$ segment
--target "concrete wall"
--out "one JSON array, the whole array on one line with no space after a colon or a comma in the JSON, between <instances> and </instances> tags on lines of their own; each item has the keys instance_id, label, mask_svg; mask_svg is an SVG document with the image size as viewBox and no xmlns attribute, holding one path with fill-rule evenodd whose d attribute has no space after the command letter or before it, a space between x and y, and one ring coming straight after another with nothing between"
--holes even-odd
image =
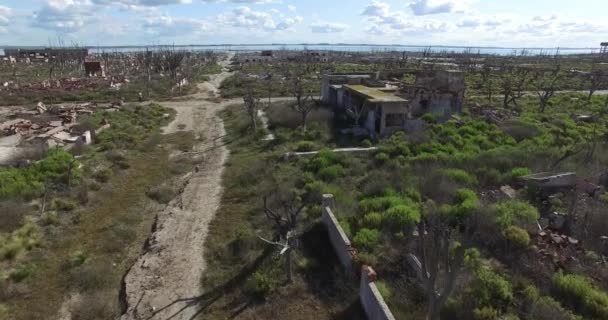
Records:
<instances>
[{"instance_id":1,"label":"concrete wall","mask_svg":"<svg viewBox=\"0 0 608 320\"><path fill-rule=\"evenodd\" d=\"M323 212L322 219L324 224L327 228L330 240L335 251L341 263L348 272L353 271L353 259L355 255L354 249L352 247L350 241L341 227L331 210L331 203L333 200L333 196L324 195Z\"/></svg>"},{"instance_id":2,"label":"concrete wall","mask_svg":"<svg viewBox=\"0 0 608 320\"><path fill-rule=\"evenodd\" d=\"M338 257L342 264L348 272L352 272L354 267L357 263L356 251L351 245L350 241L339 224L331 209L333 206L333 195L327 194L323 196L323 214L322 219L327 229L331 243ZM369 266L363 265L361 272L359 294L360 301L369 320L395 320L395 318L382 297L375 283L377 276L374 270Z\"/></svg>"},{"instance_id":3,"label":"concrete wall","mask_svg":"<svg viewBox=\"0 0 608 320\"><path fill-rule=\"evenodd\" d=\"M360 290L359 294L361 303L367 315L368 319L373 320L395 320L395 318L382 297L375 283L377 277L376 274L372 268L368 266L363 266L362 268L360 284Z\"/></svg>"}]
</instances>

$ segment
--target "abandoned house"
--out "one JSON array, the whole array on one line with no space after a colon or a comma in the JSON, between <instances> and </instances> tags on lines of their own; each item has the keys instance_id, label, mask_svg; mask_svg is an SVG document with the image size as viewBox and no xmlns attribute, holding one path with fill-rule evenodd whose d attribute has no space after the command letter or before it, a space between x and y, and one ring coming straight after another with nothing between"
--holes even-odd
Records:
<instances>
[{"instance_id":1,"label":"abandoned house","mask_svg":"<svg viewBox=\"0 0 608 320\"><path fill-rule=\"evenodd\" d=\"M82 60L88 55L88 49L82 48L8 48L4 50L6 56L13 57L21 62L46 62L57 58L58 57L66 57L67 59Z\"/></svg>"},{"instance_id":2,"label":"abandoned house","mask_svg":"<svg viewBox=\"0 0 608 320\"><path fill-rule=\"evenodd\" d=\"M104 69L102 63L98 61L85 61L84 64L85 74L90 77L96 77L101 76L101 77L105 76Z\"/></svg>"},{"instance_id":3,"label":"abandoned house","mask_svg":"<svg viewBox=\"0 0 608 320\"><path fill-rule=\"evenodd\" d=\"M387 135L398 130L414 131L422 127L421 116L427 113L433 114L439 122L447 121L455 113L461 112L464 99L464 74L456 71L425 71L416 73L416 81L412 86L401 83L397 86L389 81L379 81L380 74L368 73L353 73L349 74L337 73L324 75L322 81L321 100L324 104L332 105L338 109L343 109L354 119L358 126L364 126L370 135Z\"/></svg>"},{"instance_id":4,"label":"abandoned house","mask_svg":"<svg viewBox=\"0 0 608 320\"><path fill-rule=\"evenodd\" d=\"M414 85L404 86L403 90L410 102L411 113L413 117L419 117L427 113L433 114L440 123L448 120L452 114L461 112L465 94L464 73L457 71L451 71L439 70L437 71L425 71L417 73Z\"/></svg>"}]
</instances>

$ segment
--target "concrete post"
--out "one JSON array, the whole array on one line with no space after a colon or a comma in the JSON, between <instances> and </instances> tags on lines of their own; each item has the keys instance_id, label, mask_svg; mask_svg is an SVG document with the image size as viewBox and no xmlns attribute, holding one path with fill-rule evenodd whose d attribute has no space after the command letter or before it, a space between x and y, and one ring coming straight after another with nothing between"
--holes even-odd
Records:
<instances>
[{"instance_id":1,"label":"concrete post","mask_svg":"<svg viewBox=\"0 0 608 320\"><path fill-rule=\"evenodd\" d=\"M322 197L322 207L328 207L331 209L335 208L334 207L334 198L333 194L323 194Z\"/></svg>"}]
</instances>

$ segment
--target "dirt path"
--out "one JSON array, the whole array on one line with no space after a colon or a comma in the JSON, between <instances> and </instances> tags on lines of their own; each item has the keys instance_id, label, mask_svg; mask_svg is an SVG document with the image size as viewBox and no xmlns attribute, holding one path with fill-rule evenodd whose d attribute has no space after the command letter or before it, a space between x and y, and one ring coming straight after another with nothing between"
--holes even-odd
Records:
<instances>
[{"instance_id":1,"label":"dirt path","mask_svg":"<svg viewBox=\"0 0 608 320\"><path fill-rule=\"evenodd\" d=\"M225 72L213 76L209 82L199 85L200 92L183 101L163 102L162 105L178 110L176 119L164 129L165 134L181 130L193 130L201 142L195 147L196 151L203 151L204 162L197 170L184 176L181 181L182 191L179 196L170 203L167 208L158 214L153 233L149 239L146 251L132 267L124 278L123 299L126 303L127 309L121 320L142 319L191 319L197 315L197 297L202 293L201 278L205 269L204 244L210 222L213 218L220 203L222 189L221 178L228 151L222 144L222 138L225 133L223 123L216 113L234 100L216 104L206 99L215 98L220 82L231 74Z\"/></svg>"}]
</instances>

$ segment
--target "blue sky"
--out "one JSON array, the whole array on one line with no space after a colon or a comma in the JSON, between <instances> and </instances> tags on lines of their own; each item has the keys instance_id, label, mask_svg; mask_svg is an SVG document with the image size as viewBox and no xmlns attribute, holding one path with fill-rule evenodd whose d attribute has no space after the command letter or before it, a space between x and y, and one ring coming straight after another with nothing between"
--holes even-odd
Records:
<instances>
[{"instance_id":1,"label":"blue sky","mask_svg":"<svg viewBox=\"0 0 608 320\"><path fill-rule=\"evenodd\" d=\"M0 45L46 45L60 42L84 45L201 44L301 43L306 42L437 45L539 47L597 47L601 41L608 41L608 21L605 17L608 7L607 0L358 0L78 0L0 0Z\"/></svg>"}]
</instances>

